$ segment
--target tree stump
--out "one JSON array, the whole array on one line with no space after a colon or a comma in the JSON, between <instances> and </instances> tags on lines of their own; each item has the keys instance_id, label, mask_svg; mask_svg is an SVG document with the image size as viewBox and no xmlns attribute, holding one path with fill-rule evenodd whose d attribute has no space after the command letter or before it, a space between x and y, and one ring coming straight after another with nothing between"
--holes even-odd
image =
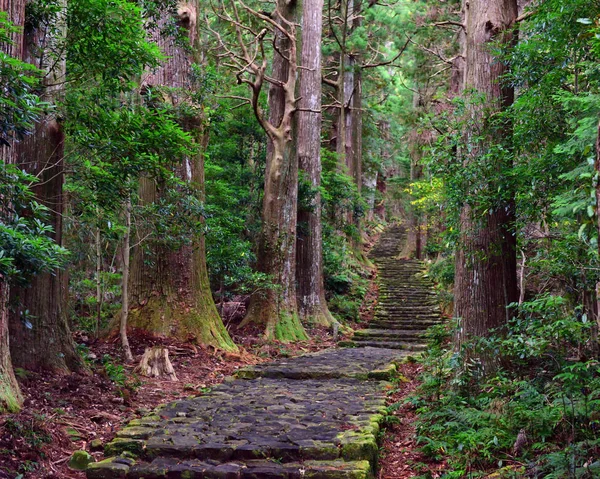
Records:
<instances>
[{"instance_id":1,"label":"tree stump","mask_svg":"<svg viewBox=\"0 0 600 479\"><path fill-rule=\"evenodd\" d=\"M176 381L178 380L173 367L169 359L169 352L167 348L161 347L146 348L139 365L135 368L135 372L140 372L142 375L150 377L158 377L167 376L172 381Z\"/></svg>"}]
</instances>

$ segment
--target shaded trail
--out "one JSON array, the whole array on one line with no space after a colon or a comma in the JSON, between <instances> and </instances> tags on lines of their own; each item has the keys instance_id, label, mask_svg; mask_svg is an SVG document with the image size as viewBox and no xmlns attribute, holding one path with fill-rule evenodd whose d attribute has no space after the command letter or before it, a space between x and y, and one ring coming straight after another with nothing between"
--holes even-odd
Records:
<instances>
[{"instance_id":1,"label":"shaded trail","mask_svg":"<svg viewBox=\"0 0 600 479\"><path fill-rule=\"evenodd\" d=\"M351 344L365 346L358 348L333 349L242 369L233 377L201 397L186 399L164 405L147 417L134 421L117 433L117 438L105 446L105 454L111 458L91 466L87 471L87 479L159 479L221 478L226 479L274 478L283 479L366 479L374 476L377 468L379 429L386 411L384 391L396 371L396 364L406 355L422 346L417 336L424 328L420 323L428 324L435 321L425 282L414 277L419 263L395 259L404 238L402 228L392 227L385 233L371 255L379 267L382 297L374 319L368 330L357 332ZM427 306L421 313L420 304L427 300Z\"/></svg>"},{"instance_id":2,"label":"shaded trail","mask_svg":"<svg viewBox=\"0 0 600 479\"><path fill-rule=\"evenodd\" d=\"M432 284L428 279L421 277L424 267L422 261L398 258L406 240L406 231L401 225L395 225L385 231L369 255L378 268L379 296L374 318L368 325L366 329L357 331L350 342L344 344L348 346L366 346L414 351L421 351L426 347L422 335L426 329L440 322L441 316Z\"/></svg>"}]
</instances>

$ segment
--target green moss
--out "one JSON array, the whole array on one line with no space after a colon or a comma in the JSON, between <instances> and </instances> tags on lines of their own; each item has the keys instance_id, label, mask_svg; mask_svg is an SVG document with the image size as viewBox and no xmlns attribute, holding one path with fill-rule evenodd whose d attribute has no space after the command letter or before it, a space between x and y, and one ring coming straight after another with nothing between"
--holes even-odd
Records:
<instances>
[{"instance_id":1,"label":"green moss","mask_svg":"<svg viewBox=\"0 0 600 479\"><path fill-rule=\"evenodd\" d=\"M378 448L375 436L369 431L360 430L362 431L346 431L338 436L341 446L341 455L344 460L351 461L366 460L373 464L376 462L378 453Z\"/></svg>"},{"instance_id":2,"label":"green moss","mask_svg":"<svg viewBox=\"0 0 600 479\"><path fill-rule=\"evenodd\" d=\"M259 377L259 373L254 369L250 367L245 367L247 368L242 368L238 370L234 373L234 377L237 379L255 379Z\"/></svg>"},{"instance_id":3,"label":"green moss","mask_svg":"<svg viewBox=\"0 0 600 479\"><path fill-rule=\"evenodd\" d=\"M188 308L184 306L180 308L173 308L171 302L165 297L151 298L142 308L134 309L130 312L129 325L135 327L158 334L186 340L191 336L199 343L228 351L238 351L237 347L224 326L212 299L203 298L197 299L195 308Z\"/></svg>"},{"instance_id":4,"label":"green moss","mask_svg":"<svg viewBox=\"0 0 600 479\"><path fill-rule=\"evenodd\" d=\"M267 339L275 339L284 342L302 341L309 339L300 321L297 313L293 312L281 312L278 318L274 318L274 325L267 328Z\"/></svg>"},{"instance_id":5,"label":"green moss","mask_svg":"<svg viewBox=\"0 0 600 479\"><path fill-rule=\"evenodd\" d=\"M14 390L3 375L0 374L0 413L15 413L19 411L22 403L22 399L18 391L19 390Z\"/></svg>"},{"instance_id":6,"label":"green moss","mask_svg":"<svg viewBox=\"0 0 600 479\"><path fill-rule=\"evenodd\" d=\"M374 370L369 373L369 378L375 379L386 380L391 379L397 372L396 366L392 363L378 370Z\"/></svg>"},{"instance_id":7,"label":"green moss","mask_svg":"<svg viewBox=\"0 0 600 479\"><path fill-rule=\"evenodd\" d=\"M130 464L116 457L112 457L99 462L90 464L86 470L87 479L124 479L129 471L133 461Z\"/></svg>"},{"instance_id":8,"label":"green moss","mask_svg":"<svg viewBox=\"0 0 600 479\"><path fill-rule=\"evenodd\" d=\"M95 462L95 460L87 451L79 450L74 452L70 459L68 464L69 468L80 471L86 470L91 463Z\"/></svg>"},{"instance_id":9,"label":"green moss","mask_svg":"<svg viewBox=\"0 0 600 479\"><path fill-rule=\"evenodd\" d=\"M131 425L131 422L128 426L117 433L117 437L121 438L136 439L146 439L156 430L153 428Z\"/></svg>"},{"instance_id":10,"label":"green moss","mask_svg":"<svg viewBox=\"0 0 600 479\"><path fill-rule=\"evenodd\" d=\"M106 456L115 456L125 451L129 452L137 456L141 455L143 452L145 444L145 441L137 439L121 438L116 438L105 446L105 450L104 451Z\"/></svg>"}]
</instances>

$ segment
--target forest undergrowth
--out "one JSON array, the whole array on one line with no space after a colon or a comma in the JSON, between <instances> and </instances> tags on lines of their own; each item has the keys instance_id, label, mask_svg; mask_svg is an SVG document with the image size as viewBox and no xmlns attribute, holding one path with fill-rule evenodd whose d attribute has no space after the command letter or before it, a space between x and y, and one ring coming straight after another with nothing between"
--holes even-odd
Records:
<instances>
[{"instance_id":1,"label":"forest undergrowth","mask_svg":"<svg viewBox=\"0 0 600 479\"><path fill-rule=\"evenodd\" d=\"M594 355L589 338L594 325L567 308L564 298L547 294L514 307L515 315L505 331L499 331L487 338L466 343L458 351L451 342L461 324L452 322L431 328L428 333L429 348L420 359L419 387L403 402L416 414L415 426L419 446L428 460L444 461L448 466L441 477L428 472L418 477L425 478L439 477L450 478L475 477L504 478L572 478L591 479L600 476L600 364ZM495 358L485 365L476 357Z\"/></svg>"}]
</instances>

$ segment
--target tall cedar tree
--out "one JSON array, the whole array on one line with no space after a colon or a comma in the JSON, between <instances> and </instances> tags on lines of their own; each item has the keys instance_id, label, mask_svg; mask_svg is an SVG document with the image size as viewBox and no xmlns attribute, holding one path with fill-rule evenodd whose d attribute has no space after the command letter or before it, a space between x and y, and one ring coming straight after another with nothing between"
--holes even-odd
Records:
<instances>
[{"instance_id":1,"label":"tall cedar tree","mask_svg":"<svg viewBox=\"0 0 600 479\"><path fill-rule=\"evenodd\" d=\"M248 313L241 325L253 322L264 326L266 338L287 341L304 340L307 336L299 318L296 291L296 240L298 185L298 159L295 153L296 141L295 121L296 105L297 45L296 28L298 1L278 0L274 17L281 27L275 29L275 47L271 76L275 82L270 82L269 97L269 121L263 120L258 107L257 87L264 78L264 69L254 68L258 83L253 86L253 104L255 113L268 137L261 231L258 244L257 264L260 271L269 275L275 287L255 293L252 298Z\"/></svg>"},{"instance_id":2,"label":"tall cedar tree","mask_svg":"<svg viewBox=\"0 0 600 479\"><path fill-rule=\"evenodd\" d=\"M321 87L321 50L323 19L323 0L303 0L301 64L303 68L300 72L298 111L296 115L297 125L297 152L299 168L315 193L309 208L298 208L297 271L298 299L299 314L303 322L329 326L336 322L329 311L325 298L323 263L320 184L322 171L320 151L321 145L322 108Z\"/></svg>"},{"instance_id":3,"label":"tall cedar tree","mask_svg":"<svg viewBox=\"0 0 600 479\"><path fill-rule=\"evenodd\" d=\"M212 298L207 271L204 239L200 234L191 245L184 245L174 251L166 245L157 242L151 246L139 244L133 248L129 281L129 325L149 331L183 339L193 338L200 343L228 350L237 349L224 326ZM198 1L177 3L177 24L186 31L192 46L185 46L172 35L164 35L157 30L151 33L167 59L158 69L145 75L142 83L145 90L150 91L154 89L175 106L184 106L185 98L184 92L191 90L191 68L198 35L196 21ZM204 150L208 136L202 116L199 112L197 117L185 116L186 127L191 130L200 147L200 152L193 158L186 158L176 169L177 175L195 188L198 195L202 200L204 177ZM165 192L161 185L153 179L142 178L139 189L140 203L148 204L158 200Z\"/></svg>"},{"instance_id":4,"label":"tall cedar tree","mask_svg":"<svg viewBox=\"0 0 600 479\"><path fill-rule=\"evenodd\" d=\"M491 330L506 324L508 317L507 305L518 299L516 264L516 237L514 233L515 214L513 201L506 195L483 214L468 202L463 205L460 217L460 240L456 256L455 313L462 321L458 340L459 344L473 337L487 336ZM472 0L465 4L466 54L465 88L483 94L486 102L474 104L471 108L471 130L466 132L466 141L471 143L463 152L463 162L468 167L483 159L492 152L494 145L505 144L511 140L511 126L507 123L494 125L486 130L483 138L477 138L480 133L476 130L482 125L489 125L491 116L510 107L514 99L514 90L503 83L502 78L507 71L507 65L495 58L492 50L494 43L506 46L511 45L515 39L514 25L518 12L516 0ZM501 154L492 167L497 173L511 167ZM490 195L499 188L490 178L486 187L486 193Z\"/></svg>"},{"instance_id":5,"label":"tall cedar tree","mask_svg":"<svg viewBox=\"0 0 600 479\"><path fill-rule=\"evenodd\" d=\"M13 411L19 408L22 403L22 397L14 375L10 354L9 339L9 311L8 307L9 293L8 278L0 276L0 411L8 410ZM8 13L8 20L18 27L23 28L25 16L25 0L0 0L0 10ZM10 35L11 43L0 43L0 51L14 58L22 58L22 32L17 32ZM0 161L4 165L16 165L16 149L1 144L0 149ZM0 210L0 214L3 218L6 212Z\"/></svg>"},{"instance_id":6,"label":"tall cedar tree","mask_svg":"<svg viewBox=\"0 0 600 479\"><path fill-rule=\"evenodd\" d=\"M65 271L38 274L27 287L12 287L10 297L11 308L9 324L13 365L29 370L41 371L70 372L83 368L82 359L76 351L69 327L66 308L68 280ZM35 131L17 146L18 163L20 167L40 180L33 188L36 200L47 207L49 212L48 223L53 229L53 239L58 245L62 245L62 219L65 202L63 191L64 173L64 136L60 121L53 112L42 117L35 126ZM66 32L66 2L59 2L59 11L45 20L25 22L23 59L45 73L42 99L51 102L59 100L64 88L65 72L65 58L60 51Z\"/></svg>"}]
</instances>

